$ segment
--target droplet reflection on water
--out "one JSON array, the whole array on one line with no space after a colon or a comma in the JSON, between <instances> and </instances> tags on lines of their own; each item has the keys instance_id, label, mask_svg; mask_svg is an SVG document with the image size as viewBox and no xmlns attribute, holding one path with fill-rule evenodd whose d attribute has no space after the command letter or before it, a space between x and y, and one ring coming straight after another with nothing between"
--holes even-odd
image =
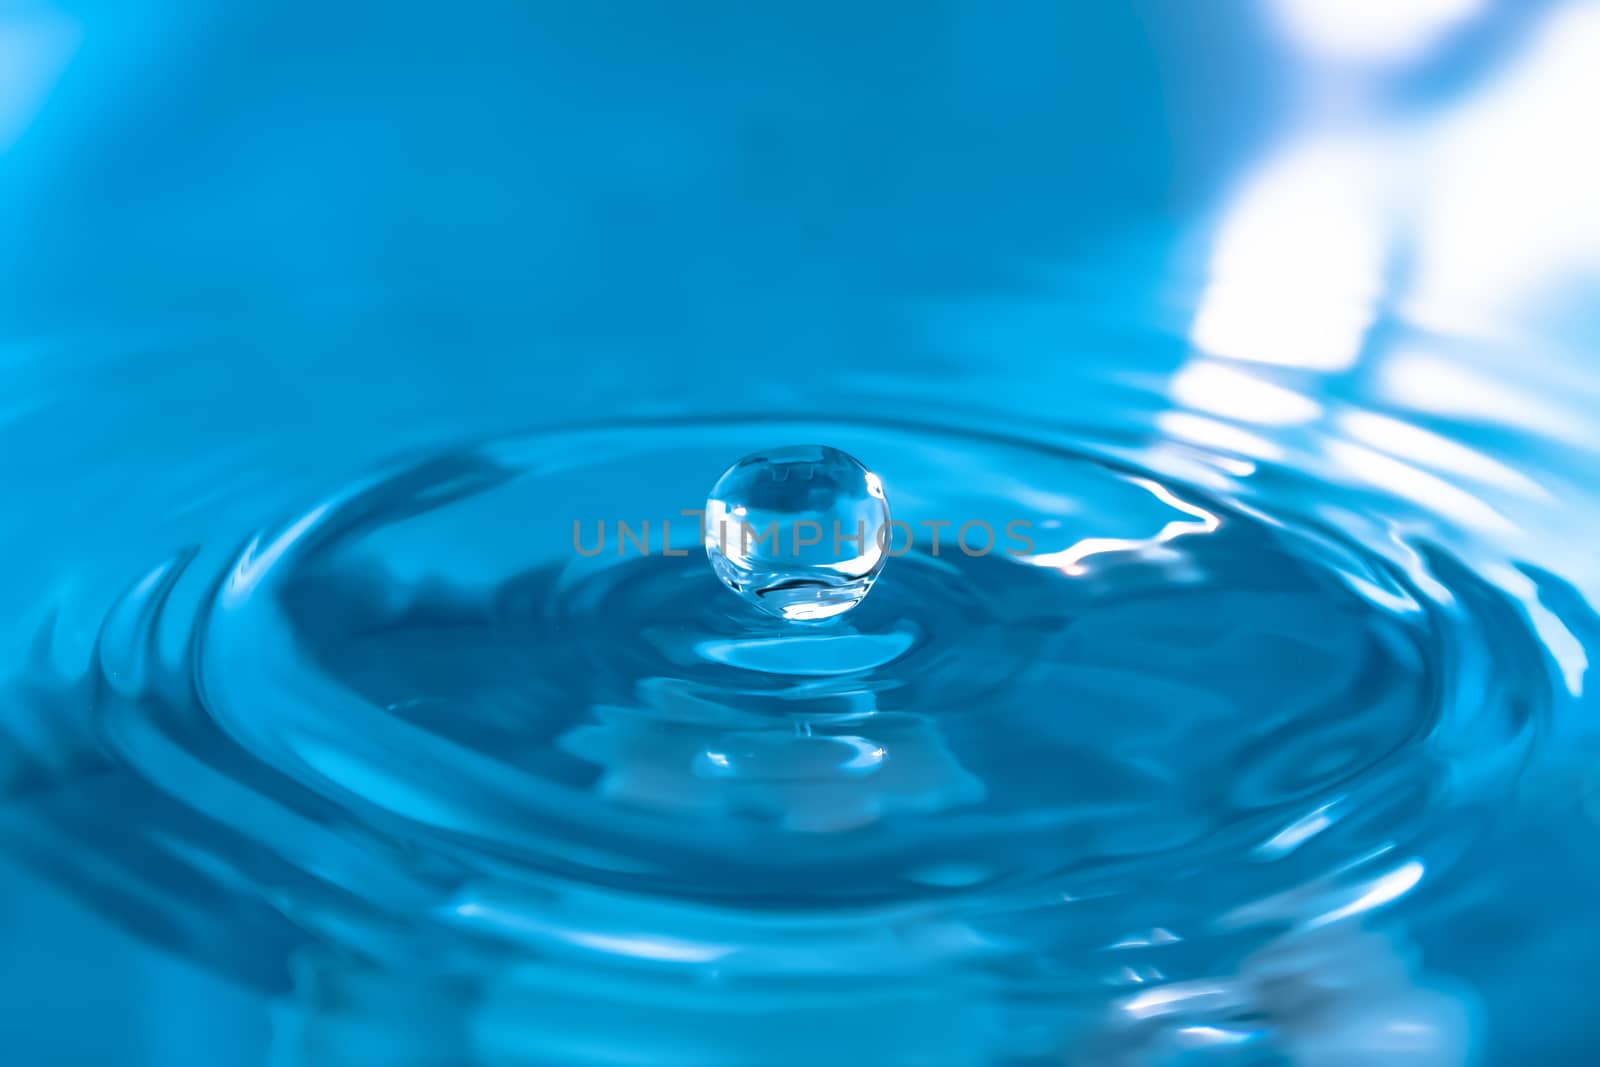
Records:
<instances>
[{"instance_id":1,"label":"droplet reflection on water","mask_svg":"<svg viewBox=\"0 0 1600 1067\"><path fill-rule=\"evenodd\" d=\"M713 486L705 505L705 546L713 567L721 581L761 610L791 621L818 621L835 618L855 607L867 594L888 557L889 510L881 480L854 457L827 446L793 446L749 454L728 469Z\"/></svg>"}]
</instances>

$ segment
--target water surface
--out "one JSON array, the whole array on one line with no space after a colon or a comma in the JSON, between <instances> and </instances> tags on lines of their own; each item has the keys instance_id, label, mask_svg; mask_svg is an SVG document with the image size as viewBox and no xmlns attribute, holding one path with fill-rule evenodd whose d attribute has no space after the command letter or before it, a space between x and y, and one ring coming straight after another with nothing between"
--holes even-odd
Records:
<instances>
[{"instance_id":1,"label":"water surface","mask_svg":"<svg viewBox=\"0 0 1600 1067\"><path fill-rule=\"evenodd\" d=\"M97 1037L24 1009L30 985L91 997L80 954L104 961L106 997L156 989L110 1046L133 1062L319 1064L1352 1064L1580 1063L1592 1042L1596 787L1592 683L1596 430L1594 156L1577 132L1596 20L1585 4L1468 9L1438 36L1370 38L1286 4L1227 7L1203 55L1183 14L1152 5L1030 15L1006 31L955 8L915 25L869 14L843 42L831 20L635 19L605 32L579 17L486 8L487 25L322 16L322 36L301 37L289 14L242 14L144 40L138 14L41 7L7 25L64 56L5 155L4 466L13 495L0 722L0 845L7 859L7 1022L41 1063L105 1060ZM1032 552L967 554L918 539L849 615L817 628L762 616L720 587L687 521L664 552L574 552L572 523L677 517L743 454L818 442L862 458L906 522L1028 522ZM86 127L142 60L173 72L171 89L123 97L115 124Z\"/></svg>"}]
</instances>

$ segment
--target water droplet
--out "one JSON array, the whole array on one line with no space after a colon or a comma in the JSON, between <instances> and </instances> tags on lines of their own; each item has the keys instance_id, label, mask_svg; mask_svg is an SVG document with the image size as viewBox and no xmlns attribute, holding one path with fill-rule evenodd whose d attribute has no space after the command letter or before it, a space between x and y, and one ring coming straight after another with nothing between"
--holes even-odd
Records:
<instances>
[{"instance_id":1,"label":"water droplet","mask_svg":"<svg viewBox=\"0 0 1600 1067\"><path fill-rule=\"evenodd\" d=\"M790 621L817 621L839 616L864 599L887 557L889 510L880 479L851 455L826 446L792 446L748 455L729 468L711 489L705 511L705 544L712 566L725 585L762 610Z\"/></svg>"}]
</instances>

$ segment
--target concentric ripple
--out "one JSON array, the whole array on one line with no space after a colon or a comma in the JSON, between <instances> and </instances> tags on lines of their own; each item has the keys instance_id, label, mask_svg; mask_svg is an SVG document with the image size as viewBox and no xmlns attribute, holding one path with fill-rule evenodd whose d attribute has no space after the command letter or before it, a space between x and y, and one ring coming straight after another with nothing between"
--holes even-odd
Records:
<instances>
[{"instance_id":1,"label":"concentric ripple","mask_svg":"<svg viewBox=\"0 0 1600 1067\"><path fill-rule=\"evenodd\" d=\"M94 710L20 749L7 777L15 784L76 760L100 768L100 793L45 794L29 847L61 876L117 904L156 936L267 986L288 983L290 959L350 999L403 969L407 982L469 981L481 1031L463 1041L577 1062L606 1020L574 1005L605 998L644 1013L637 1039L662 1063L738 1063L742 1020L776 994L808 998L821 1028L870 1006L887 1034L878 1062L989 1063L996 1047L1023 1059L1111 1042L1165 1048L1173 1027L1261 1027L1271 1008L1244 983L1219 1000L1177 990L1168 1001L1140 1002L1125 990L1161 977L1197 980L1245 954L1268 970L1303 949L1273 939L1399 900L1462 847L1461 813L1504 793L1540 720L1537 642L1496 593L1443 557L1418 581L1419 545L1362 543L1318 520L1139 470L1116 444L1070 450L987 434L904 424L752 420L622 424L488 442L381 475L252 540L201 600L176 560L137 584L104 627L93 691L54 699ZM784 440L828 442L872 464L915 537L859 608L831 626L796 628L755 613L717 589L689 510L732 457ZM49 848L48 834L95 837L88 806L137 804L144 815L130 836L76 861ZM964 551L952 538L966 524L1027 531L1026 553ZM689 1041L662 1020L676 997L723 1038ZM179 603L196 602L182 660L161 652ZM563 1027L515 1028L517 1012L567 1002ZM795 1063L829 1056L829 1041L796 1025ZM591 551L601 521L649 536ZM688 991L709 972L726 987L713 1006Z\"/></svg>"}]
</instances>

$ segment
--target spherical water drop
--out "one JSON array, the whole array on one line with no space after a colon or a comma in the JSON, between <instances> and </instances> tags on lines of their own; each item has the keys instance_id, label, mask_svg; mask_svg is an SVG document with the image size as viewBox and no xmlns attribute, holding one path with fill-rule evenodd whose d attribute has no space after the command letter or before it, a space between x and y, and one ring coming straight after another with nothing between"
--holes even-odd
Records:
<instances>
[{"instance_id":1,"label":"spherical water drop","mask_svg":"<svg viewBox=\"0 0 1600 1067\"><path fill-rule=\"evenodd\" d=\"M863 599L885 563L889 544L889 510L880 479L851 455L826 446L792 446L748 455L726 471L712 488L705 509L705 546L714 570L725 585L762 610L790 621L818 621L844 614Z\"/></svg>"}]
</instances>

